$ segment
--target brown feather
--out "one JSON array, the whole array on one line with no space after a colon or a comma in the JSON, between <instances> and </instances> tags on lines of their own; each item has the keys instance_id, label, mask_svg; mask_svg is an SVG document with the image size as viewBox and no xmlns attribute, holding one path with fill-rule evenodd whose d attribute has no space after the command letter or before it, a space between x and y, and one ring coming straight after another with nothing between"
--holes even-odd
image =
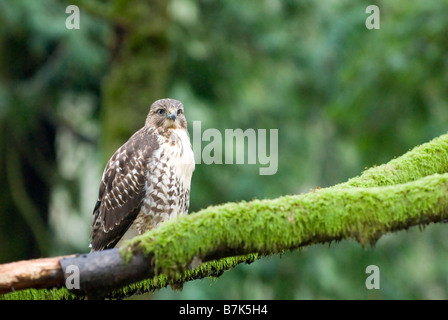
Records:
<instances>
[{"instance_id":1,"label":"brown feather","mask_svg":"<svg viewBox=\"0 0 448 320\"><path fill-rule=\"evenodd\" d=\"M144 127L137 132L120 148L115 153L109 161L104 172L100 187L98 200L93 213L94 217L91 233L91 243L92 251L102 250L114 246L121 238L140 211L141 202L144 196L145 177L146 173L144 169L146 163L150 161L153 151L158 148L157 139L153 130Z\"/></svg>"}]
</instances>

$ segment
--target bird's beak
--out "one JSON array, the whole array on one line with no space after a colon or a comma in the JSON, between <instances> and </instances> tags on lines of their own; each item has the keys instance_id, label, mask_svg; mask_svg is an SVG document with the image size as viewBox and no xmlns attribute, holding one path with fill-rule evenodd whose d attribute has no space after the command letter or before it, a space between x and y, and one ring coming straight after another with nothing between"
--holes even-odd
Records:
<instances>
[{"instance_id":1,"label":"bird's beak","mask_svg":"<svg viewBox=\"0 0 448 320\"><path fill-rule=\"evenodd\" d=\"M176 115L175 111L171 111L171 113L167 115L168 118L174 121L176 119Z\"/></svg>"}]
</instances>

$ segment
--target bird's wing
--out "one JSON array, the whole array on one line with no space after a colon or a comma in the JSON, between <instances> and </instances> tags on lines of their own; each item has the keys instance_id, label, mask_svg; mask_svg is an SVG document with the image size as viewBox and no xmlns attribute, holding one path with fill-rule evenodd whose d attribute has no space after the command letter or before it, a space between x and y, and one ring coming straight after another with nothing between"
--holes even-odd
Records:
<instances>
[{"instance_id":1,"label":"bird's wing","mask_svg":"<svg viewBox=\"0 0 448 320\"><path fill-rule=\"evenodd\" d=\"M93 220L91 232L91 246L92 252L114 247L130 226L138 214L140 210L141 203L145 194L146 168L147 163L151 160L153 152L158 148L158 144L156 136L144 127L138 131L121 147L117 150L107 164L101 181L98 200L95 206L93 214Z\"/></svg>"}]
</instances>

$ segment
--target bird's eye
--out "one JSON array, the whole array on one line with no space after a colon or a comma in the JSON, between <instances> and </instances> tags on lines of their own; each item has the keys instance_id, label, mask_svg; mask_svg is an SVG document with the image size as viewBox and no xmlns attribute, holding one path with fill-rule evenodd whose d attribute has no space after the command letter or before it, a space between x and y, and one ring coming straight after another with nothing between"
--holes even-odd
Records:
<instances>
[{"instance_id":1,"label":"bird's eye","mask_svg":"<svg viewBox=\"0 0 448 320\"><path fill-rule=\"evenodd\" d=\"M159 115L164 115L165 114L165 110L163 109L158 109L157 112Z\"/></svg>"},{"instance_id":2,"label":"bird's eye","mask_svg":"<svg viewBox=\"0 0 448 320\"><path fill-rule=\"evenodd\" d=\"M177 111L177 115L178 115L182 114L183 110L182 109L178 109Z\"/></svg>"}]
</instances>

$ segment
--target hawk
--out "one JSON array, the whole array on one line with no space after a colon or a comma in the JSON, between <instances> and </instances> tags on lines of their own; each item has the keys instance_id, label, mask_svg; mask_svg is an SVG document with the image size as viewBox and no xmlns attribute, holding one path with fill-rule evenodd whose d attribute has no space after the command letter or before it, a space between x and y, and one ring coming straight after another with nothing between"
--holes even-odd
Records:
<instances>
[{"instance_id":1,"label":"hawk","mask_svg":"<svg viewBox=\"0 0 448 320\"><path fill-rule=\"evenodd\" d=\"M162 99L155 101L151 106L144 127L131 136L127 142L116 151L106 165L99 188L99 196L93 211L93 217L90 248L92 252L120 246L123 240L129 239L159 226L163 222L188 212L189 204L191 178L195 167L193 151L191 147L183 105L180 101L172 99Z\"/></svg>"}]
</instances>

